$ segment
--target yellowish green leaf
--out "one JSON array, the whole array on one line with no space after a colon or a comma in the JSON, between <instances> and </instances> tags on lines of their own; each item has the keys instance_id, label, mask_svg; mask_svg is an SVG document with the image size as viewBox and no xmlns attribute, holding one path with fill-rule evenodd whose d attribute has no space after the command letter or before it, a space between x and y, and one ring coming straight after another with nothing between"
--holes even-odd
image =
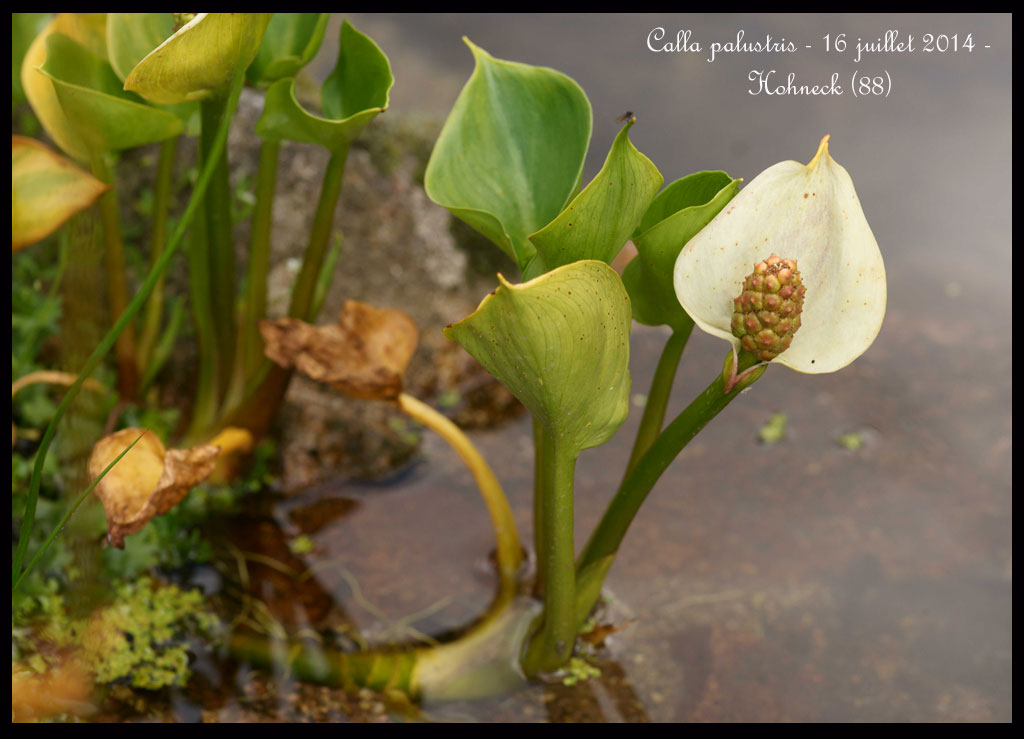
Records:
<instances>
[{"instance_id":1,"label":"yellowish green leaf","mask_svg":"<svg viewBox=\"0 0 1024 739\"><path fill-rule=\"evenodd\" d=\"M91 206L110 187L78 167L69 160L38 141L20 136L12 136L12 252L17 251L46 237L73 215Z\"/></svg>"}]
</instances>

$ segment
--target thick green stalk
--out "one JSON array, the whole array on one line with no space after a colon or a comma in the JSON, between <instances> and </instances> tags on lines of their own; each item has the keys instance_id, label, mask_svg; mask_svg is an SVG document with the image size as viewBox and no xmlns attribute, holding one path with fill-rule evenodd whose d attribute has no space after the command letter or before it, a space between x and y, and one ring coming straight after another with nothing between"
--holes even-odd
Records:
<instances>
[{"instance_id":1,"label":"thick green stalk","mask_svg":"<svg viewBox=\"0 0 1024 739\"><path fill-rule=\"evenodd\" d=\"M105 242L107 297L111 316L121 316L128 302L124 253L115 183L102 153L95 153L92 157L92 169L95 176L103 182L112 186L98 201ZM130 399L135 396L138 386L139 374L135 351L135 341L133 328L130 323L119 336L117 341L118 389L123 398Z\"/></svg>"},{"instance_id":2,"label":"thick green stalk","mask_svg":"<svg viewBox=\"0 0 1024 739\"><path fill-rule=\"evenodd\" d=\"M639 508L661 475L692 438L737 396L763 373L767 365L761 365L726 392L727 372L720 375L684 410L663 431L625 479L609 505L580 556L576 572L580 573L601 563L606 572ZM737 371L741 373L757 364L756 357L741 351ZM576 604L580 612L590 612L601 589L592 587L587 589L594 602ZM731 355L727 360L727 367L732 361Z\"/></svg>"},{"instance_id":3,"label":"thick green stalk","mask_svg":"<svg viewBox=\"0 0 1024 739\"><path fill-rule=\"evenodd\" d=\"M196 389L189 427L186 437L191 444L212 433L220 398L220 380L219 363L224 360L224 355L219 351L216 322L211 301L212 283L209 267L209 246L207 229L201 227L206 204L202 202L198 208L197 227L191 230L188 254L189 270L189 286L198 352Z\"/></svg>"},{"instance_id":4,"label":"thick green stalk","mask_svg":"<svg viewBox=\"0 0 1024 739\"><path fill-rule=\"evenodd\" d=\"M288 315L306 321L312 321L316 318L311 313L318 277L327 253L334 219L334 215L341 190L348 150L347 146L332 153L325 172L320 196L302 266L293 288Z\"/></svg>"},{"instance_id":5,"label":"thick green stalk","mask_svg":"<svg viewBox=\"0 0 1024 739\"><path fill-rule=\"evenodd\" d=\"M687 329L673 332L664 347L653 378L634 445L623 479L627 477L639 460L650 447L661 431L666 409L681 356L693 328L693 323L689 322Z\"/></svg>"},{"instance_id":6,"label":"thick green stalk","mask_svg":"<svg viewBox=\"0 0 1024 739\"><path fill-rule=\"evenodd\" d=\"M62 399L44 433L35 457L29 492L17 546L12 562L12 585L21 571L26 551L34 526L34 520L40 487L43 465L58 424L77 395L83 383L92 373L114 345L118 338L138 313L180 245L186 229L191 222L208 186L212 173L212 166L204 165L189 202L161 258L151 269L145 281L111 329L98 344L79 373L78 378ZM218 130L211 152L216 156L226 144L231 115L236 107L244 79L244 75L240 75L233 85L225 115Z\"/></svg>"},{"instance_id":7,"label":"thick green stalk","mask_svg":"<svg viewBox=\"0 0 1024 739\"><path fill-rule=\"evenodd\" d=\"M209 305L213 318L216 340L214 350L217 354L216 364L219 395L227 388L233 365L233 357L236 340L235 317L236 302L235 253L231 215L231 192L226 148L214 158L214 172L204 204L208 243L207 247L209 295ZM226 98L218 96L205 99L200 104L202 125L201 146L204 164L209 156L218 125L225 111Z\"/></svg>"},{"instance_id":8,"label":"thick green stalk","mask_svg":"<svg viewBox=\"0 0 1024 739\"><path fill-rule=\"evenodd\" d=\"M154 190L154 202L151 229L150 256L151 266L157 262L165 247L167 236L167 226L173 180L175 157L180 136L175 136L162 142L157 168ZM163 308L165 278L161 275L147 303L142 324L142 330L137 350L138 366L143 374L147 372L160 332Z\"/></svg>"},{"instance_id":9,"label":"thick green stalk","mask_svg":"<svg viewBox=\"0 0 1024 739\"><path fill-rule=\"evenodd\" d=\"M255 208L253 217L248 269L246 308L242 327L243 335L247 337L243 358L247 375L256 369L263 360L262 340L256 322L266 316L268 275L270 267L270 252L274 199L281 142L268 140L262 143L259 167Z\"/></svg>"},{"instance_id":10,"label":"thick green stalk","mask_svg":"<svg viewBox=\"0 0 1024 739\"><path fill-rule=\"evenodd\" d=\"M545 579L543 620L540 629L531 639L523 659L523 667L528 675L558 669L570 659L576 636L576 609L573 531L573 479L576 456L565 451L549 433L545 433L543 445L538 451L541 455L541 518L544 536L538 556Z\"/></svg>"},{"instance_id":11,"label":"thick green stalk","mask_svg":"<svg viewBox=\"0 0 1024 739\"><path fill-rule=\"evenodd\" d=\"M266 140L262 143L257 180L256 199L252 222L244 298L239 312L238 339L231 381L223 403L224 408L232 408L238 405L244 397L247 383L264 362L263 343L258 328L258 321L266 317L268 275L270 267L270 250L274 200L280 148L280 141Z\"/></svg>"}]
</instances>

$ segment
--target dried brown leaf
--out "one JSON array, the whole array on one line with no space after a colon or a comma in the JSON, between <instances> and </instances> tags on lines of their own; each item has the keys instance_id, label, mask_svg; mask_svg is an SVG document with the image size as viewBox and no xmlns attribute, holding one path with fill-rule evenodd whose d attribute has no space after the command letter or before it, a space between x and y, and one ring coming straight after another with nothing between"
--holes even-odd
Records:
<instances>
[{"instance_id":1,"label":"dried brown leaf","mask_svg":"<svg viewBox=\"0 0 1024 739\"><path fill-rule=\"evenodd\" d=\"M168 512L183 499L191 488L208 477L214 469L220 448L209 444L186 449L166 450L154 433L137 428L126 428L99 440L94 446L89 462L89 474L96 478L113 459L141 435L141 439L107 474L96 486L95 491L105 509L108 525L108 539L113 546L124 548L124 536L140 531L151 518Z\"/></svg>"},{"instance_id":2,"label":"dried brown leaf","mask_svg":"<svg viewBox=\"0 0 1024 739\"><path fill-rule=\"evenodd\" d=\"M315 326L290 318L260 322L260 330L264 340L266 356L283 367L294 367L314 380L324 382L350 396L363 399L394 399L402 392L404 373L418 343L418 330L413 320L406 313L392 309L378 309L361 302L349 300L345 302L337 325Z\"/></svg>"}]
</instances>

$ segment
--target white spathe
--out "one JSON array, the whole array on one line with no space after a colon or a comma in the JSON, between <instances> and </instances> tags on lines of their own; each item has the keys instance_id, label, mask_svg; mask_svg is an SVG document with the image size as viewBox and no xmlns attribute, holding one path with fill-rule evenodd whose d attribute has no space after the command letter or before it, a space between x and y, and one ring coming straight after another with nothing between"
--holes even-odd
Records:
<instances>
[{"instance_id":1,"label":"white spathe","mask_svg":"<svg viewBox=\"0 0 1024 739\"><path fill-rule=\"evenodd\" d=\"M883 261L848 172L830 157L825 135L813 160L806 166L792 160L779 163L759 174L703 229L687 243L681 252L674 270L674 288L682 306L702 330L731 342L738 352L741 344L730 330L735 298L740 295L744 278L753 271L754 265L773 254L796 261L807 291L800 326L790 347L773 361L806 373L827 373L843 368L867 350L880 330L886 307L886 279Z\"/></svg>"}]
</instances>

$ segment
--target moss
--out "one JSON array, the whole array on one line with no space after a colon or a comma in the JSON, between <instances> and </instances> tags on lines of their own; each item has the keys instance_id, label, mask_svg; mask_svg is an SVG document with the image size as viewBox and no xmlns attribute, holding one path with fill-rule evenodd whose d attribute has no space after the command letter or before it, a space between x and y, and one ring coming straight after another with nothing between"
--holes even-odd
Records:
<instances>
[{"instance_id":1,"label":"moss","mask_svg":"<svg viewBox=\"0 0 1024 739\"><path fill-rule=\"evenodd\" d=\"M35 623L31 629L23 625L15 628L15 647L25 662L41 673L51 661L47 656L72 647L80 648L84 661L98 685L122 681L136 688L155 690L172 685L183 686L189 678L188 648L192 634L213 639L219 630L219 620L207 610L203 596L198 590L184 591L174 586L159 586L147 577L117 586L113 601L84 619L74 620L68 617L65 603L53 584L49 592L37 595L15 614L15 623L29 621Z\"/></svg>"}]
</instances>

